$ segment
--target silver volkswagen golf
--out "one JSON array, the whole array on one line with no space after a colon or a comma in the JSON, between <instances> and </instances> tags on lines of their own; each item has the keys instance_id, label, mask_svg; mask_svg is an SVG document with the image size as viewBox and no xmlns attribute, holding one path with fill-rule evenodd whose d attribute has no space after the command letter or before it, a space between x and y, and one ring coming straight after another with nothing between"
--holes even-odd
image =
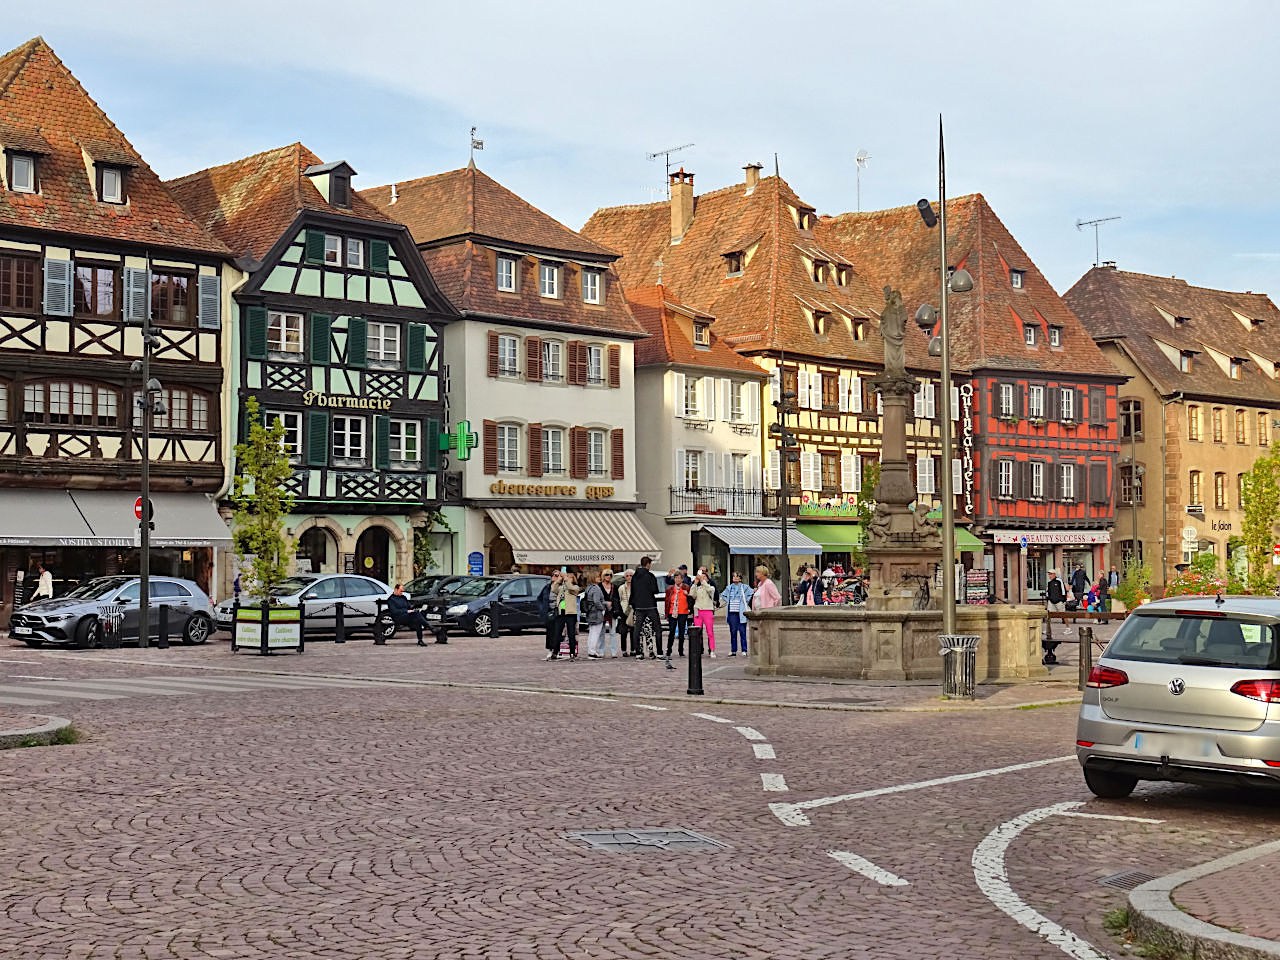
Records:
<instances>
[{"instance_id":1,"label":"silver volkswagen golf","mask_svg":"<svg viewBox=\"0 0 1280 960\"><path fill-rule=\"evenodd\" d=\"M1099 797L1128 797L1139 780L1280 787L1280 599L1249 597L1183 597L1150 602L1131 613L1092 670L1083 699L1077 730L1077 753L1089 789Z\"/></svg>"}]
</instances>

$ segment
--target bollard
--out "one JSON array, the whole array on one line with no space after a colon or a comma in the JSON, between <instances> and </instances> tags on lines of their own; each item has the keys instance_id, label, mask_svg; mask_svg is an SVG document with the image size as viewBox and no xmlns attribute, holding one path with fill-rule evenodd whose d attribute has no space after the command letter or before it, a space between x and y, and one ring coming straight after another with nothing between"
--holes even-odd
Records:
<instances>
[{"instance_id":1,"label":"bollard","mask_svg":"<svg viewBox=\"0 0 1280 960\"><path fill-rule=\"evenodd\" d=\"M264 599L261 608L260 628L261 632L260 637L260 651L261 655L266 656L270 654L269 642L269 618L268 601Z\"/></svg>"},{"instance_id":2,"label":"bollard","mask_svg":"<svg viewBox=\"0 0 1280 960\"><path fill-rule=\"evenodd\" d=\"M687 639L689 656L688 665L688 695L704 695L702 676L703 628L699 626L690 626L687 632Z\"/></svg>"},{"instance_id":3,"label":"bollard","mask_svg":"<svg viewBox=\"0 0 1280 960\"><path fill-rule=\"evenodd\" d=\"M166 603L158 606L158 649L169 649L169 625L168 621L169 607Z\"/></svg>"},{"instance_id":4,"label":"bollard","mask_svg":"<svg viewBox=\"0 0 1280 960\"><path fill-rule=\"evenodd\" d=\"M237 641L239 620L238 615L240 607L239 598L237 597L233 599L232 616L231 641L231 653L236 653L238 649Z\"/></svg>"},{"instance_id":5,"label":"bollard","mask_svg":"<svg viewBox=\"0 0 1280 960\"><path fill-rule=\"evenodd\" d=\"M1083 627L1079 628L1079 666L1078 689L1082 691L1086 688L1089 676L1092 672L1093 660L1093 627Z\"/></svg>"},{"instance_id":6,"label":"bollard","mask_svg":"<svg viewBox=\"0 0 1280 960\"><path fill-rule=\"evenodd\" d=\"M436 644L448 644L448 637L447 628L442 621L436 628L434 632L436 638L435 641Z\"/></svg>"},{"instance_id":7,"label":"bollard","mask_svg":"<svg viewBox=\"0 0 1280 960\"><path fill-rule=\"evenodd\" d=\"M346 642L345 631L345 618L344 609L345 605L342 601L338 601L335 605L335 642L340 644Z\"/></svg>"},{"instance_id":8,"label":"bollard","mask_svg":"<svg viewBox=\"0 0 1280 960\"><path fill-rule=\"evenodd\" d=\"M385 645L387 634L384 630L382 622L385 608L385 599L379 598L377 602L376 609L373 632L374 632L374 645Z\"/></svg>"}]
</instances>

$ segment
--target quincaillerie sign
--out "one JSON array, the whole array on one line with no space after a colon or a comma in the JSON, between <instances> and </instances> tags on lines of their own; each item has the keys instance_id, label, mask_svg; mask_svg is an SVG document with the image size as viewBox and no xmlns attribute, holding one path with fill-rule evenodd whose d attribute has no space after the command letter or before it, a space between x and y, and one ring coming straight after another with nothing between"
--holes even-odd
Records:
<instances>
[{"instance_id":1,"label":"quincaillerie sign","mask_svg":"<svg viewBox=\"0 0 1280 960\"><path fill-rule=\"evenodd\" d=\"M393 402L389 399L348 396L340 396L313 391L307 391L302 394L302 405L331 408L390 410Z\"/></svg>"},{"instance_id":2,"label":"quincaillerie sign","mask_svg":"<svg viewBox=\"0 0 1280 960\"><path fill-rule=\"evenodd\" d=\"M965 383L960 386L959 393L961 404L961 459L962 489L965 516L972 517L974 513L974 437L972 411L973 397L973 387L971 383Z\"/></svg>"}]
</instances>

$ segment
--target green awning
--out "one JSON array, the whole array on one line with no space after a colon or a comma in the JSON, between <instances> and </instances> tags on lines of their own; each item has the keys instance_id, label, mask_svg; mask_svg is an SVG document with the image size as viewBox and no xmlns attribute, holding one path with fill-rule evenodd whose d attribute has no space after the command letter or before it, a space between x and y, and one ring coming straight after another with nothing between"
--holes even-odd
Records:
<instances>
[{"instance_id":1,"label":"green awning","mask_svg":"<svg viewBox=\"0 0 1280 960\"><path fill-rule=\"evenodd\" d=\"M856 523L796 523L796 529L822 546L824 552L840 553L849 552L850 548L860 546L864 540L862 526Z\"/></svg>"},{"instance_id":2,"label":"green awning","mask_svg":"<svg viewBox=\"0 0 1280 960\"><path fill-rule=\"evenodd\" d=\"M967 528L959 527L955 527L955 536L956 550L960 552L984 552L986 545L969 531Z\"/></svg>"}]
</instances>

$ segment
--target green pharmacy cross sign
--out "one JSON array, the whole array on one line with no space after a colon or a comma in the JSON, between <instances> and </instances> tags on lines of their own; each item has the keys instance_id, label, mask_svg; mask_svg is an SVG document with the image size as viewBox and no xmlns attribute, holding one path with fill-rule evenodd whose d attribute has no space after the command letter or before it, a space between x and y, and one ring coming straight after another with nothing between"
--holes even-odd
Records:
<instances>
[{"instance_id":1,"label":"green pharmacy cross sign","mask_svg":"<svg viewBox=\"0 0 1280 960\"><path fill-rule=\"evenodd\" d=\"M478 435L471 430L470 421L464 420L458 423L455 431L441 434L439 442L441 452L455 451L459 461L469 461L471 450L478 445Z\"/></svg>"}]
</instances>

